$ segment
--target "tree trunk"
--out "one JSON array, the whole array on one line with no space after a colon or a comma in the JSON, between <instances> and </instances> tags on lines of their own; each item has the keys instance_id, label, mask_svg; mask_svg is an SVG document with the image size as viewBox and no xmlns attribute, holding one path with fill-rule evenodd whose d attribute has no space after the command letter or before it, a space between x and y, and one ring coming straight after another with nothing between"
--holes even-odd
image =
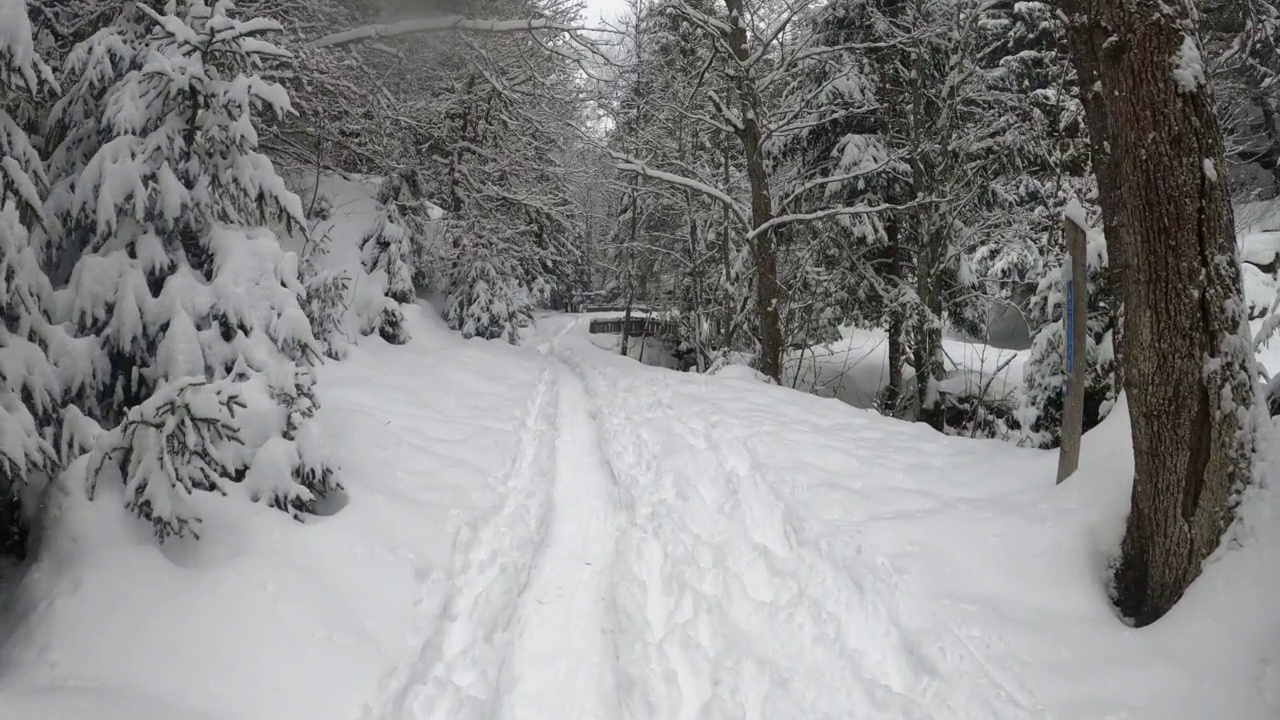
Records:
<instances>
[{"instance_id":1,"label":"tree trunk","mask_svg":"<svg viewBox=\"0 0 1280 720\"><path fill-rule=\"evenodd\" d=\"M732 352L735 337L736 315L734 298L729 289L732 277L731 218L728 206L722 206L721 239L720 245L723 277L720 285L724 292L724 304L722 316L722 349L726 352ZM722 167L723 187L730 187L730 159L727 146L722 155Z\"/></svg>"},{"instance_id":2,"label":"tree trunk","mask_svg":"<svg viewBox=\"0 0 1280 720\"><path fill-rule=\"evenodd\" d=\"M629 339L630 335L629 331L632 314L632 309L634 297L630 292L627 298L622 325L620 343L620 354L624 357L629 356Z\"/></svg>"},{"instance_id":3,"label":"tree trunk","mask_svg":"<svg viewBox=\"0 0 1280 720\"><path fill-rule=\"evenodd\" d=\"M1076 69L1090 142L1090 162L1098 184L1103 226L1108 252L1108 273L1117 291L1117 315L1113 337L1117 391L1123 387L1123 291L1127 262L1124 254L1126 226L1122 210L1124 198L1117 155L1111 151L1111 120L1103 97L1099 73L1101 48L1110 35L1097 14L1096 3L1100 0L1063 0L1070 18L1069 27L1071 56Z\"/></svg>"},{"instance_id":4,"label":"tree trunk","mask_svg":"<svg viewBox=\"0 0 1280 720\"><path fill-rule=\"evenodd\" d=\"M903 340L904 324L897 294L902 278L902 270L899 220L894 216L889 216L886 225L886 234L889 256L888 281L894 293L888 304L888 385L882 398L882 412L891 417L898 417L903 383L903 367L905 360L905 349Z\"/></svg>"},{"instance_id":5,"label":"tree trunk","mask_svg":"<svg viewBox=\"0 0 1280 720\"><path fill-rule=\"evenodd\" d=\"M913 356L916 378L918 420L941 432L944 428L945 419L943 407L938 391L938 384L945 376L941 340L942 307L939 278L945 244L945 238L936 218L929 218L930 208L921 208L917 216L916 293L926 312L914 322Z\"/></svg>"},{"instance_id":6,"label":"tree trunk","mask_svg":"<svg viewBox=\"0 0 1280 720\"><path fill-rule=\"evenodd\" d=\"M757 230L773 218L770 184L759 120L762 104L746 63L750 56L747 34L744 23L747 15L743 0L725 0L730 19L729 43L737 64L730 67L740 101L742 127L737 132L743 145L751 192L752 228ZM758 340L760 345L760 371L780 384L783 343L779 306L780 288L778 281L775 240L772 232L766 230L755 235L752 246L756 270Z\"/></svg>"},{"instance_id":7,"label":"tree trunk","mask_svg":"<svg viewBox=\"0 0 1280 720\"><path fill-rule=\"evenodd\" d=\"M1096 0L1101 32L1093 36L1091 47L1100 61L1099 70L1122 198L1124 229L1118 247L1124 260L1125 388L1128 394L1135 458L1135 476L1130 513L1116 577L1116 606L1139 626L1154 622L1170 609L1200 572L1204 559L1215 550L1232 518L1231 499L1251 478L1253 448L1253 358L1248 337L1221 133L1188 0Z\"/></svg>"}]
</instances>

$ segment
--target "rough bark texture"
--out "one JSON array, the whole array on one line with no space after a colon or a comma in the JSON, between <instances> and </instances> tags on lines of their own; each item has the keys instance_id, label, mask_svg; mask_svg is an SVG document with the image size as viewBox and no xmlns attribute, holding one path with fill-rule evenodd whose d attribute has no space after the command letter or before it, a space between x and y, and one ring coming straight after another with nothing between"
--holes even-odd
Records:
<instances>
[{"instance_id":1,"label":"rough bark texture","mask_svg":"<svg viewBox=\"0 0 1280 720\"><path fill-rule=\"evenodd\" d=\"M773 219L773 214L769 176L759 121L762 105L747 64L750 54L744 19L747 15L743 0L725 0L731 23L729 42L738 66L730 66L739 99L742 117L741 127L737 133L743 145L751 193L752 225L753 231ZM758 339L760 346L760 371L777 382L781 381L783 339L780 310L778 306L780 291L777 274L777 258L773 233L767 230L754 236L752 248L756 269Z\"/></svg>"},{"instance_id":2,"label":"rough bark texture","mask_svg":"<svg viewBox=\"0 0 1280 720\"><path fill-rule=\"evenodd\" d=\"M1236 251L1221 134L1208 81L1185 58L1201 48L1187 0L1096 0L1095 17L1106 31L1092 38L1110 129L1110 141L1122 197L1124 231L1111 241L1124 259L1125 351L1124 387L1128 394L1135 456L1135 477L1130 514L1115 580L1117 608L1141 626L1165 615L1200 572L1204 559L1215 550L1231 520L1233 494L1251 478L1254 437L1252 422L1252 358L1243 310L1241 272Z\"/></svg>"},{"instance_id":3,"label":"rough bark texture","mask_svg":"<svg viewBox=\"0 0 1280 720\"><path fill-rule=\"evenodd\" d=\"M888 329L888 350L889 378L882 402L882 412L892 417L899 417L903 380L903 367L905 362L904 331L904 322L901 310L895 306L889 308ZM886 223L886 235L889 253L888 282L896 289L902 278L902 266L899 219L891 214Z\"/></svg>"},{"instance_id":4,"label":"rough bark texture","mask_svg":"<svg viewBox=\"0 0 1280 720\"><path fill-rule=\"evenodd\" d=\"M1076 69L1090 142L1090 162L1098 184L1104 234L1107 239L1108 269L1116 288L1124 288L1126 261L1124 254L1126 228L1123 213L1123 194L1117 157L1112 151L1110 140L1111 130L1107 107L1102 96L1102 85L1099 77L1100 53L1108 35L1095 6L1099 0L1064 0L1064 8L1069 17L1070 44L1073 63ZM1117 388L1123 387L1123 323L1117 318L1113 338Z\"/></svg>"}]
</instances>

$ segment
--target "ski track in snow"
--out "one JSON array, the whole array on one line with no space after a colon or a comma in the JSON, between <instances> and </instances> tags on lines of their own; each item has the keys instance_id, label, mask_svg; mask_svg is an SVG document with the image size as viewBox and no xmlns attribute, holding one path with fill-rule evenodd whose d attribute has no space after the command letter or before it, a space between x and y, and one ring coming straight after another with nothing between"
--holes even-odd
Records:
<instances>
[{"instance_id":1,"label":"ski track in snow","mask_svg":"<svg viewBox=\"0 0 1280 720\"><path fill-rule=\"evenodd\" d=\"M525 550L545 536L549 497L543 477L554 461L552 440L544 430L554 422L556 411L555 374L545 370L528 410L519 457L510 472L501 480L497 489L505 500L494 514L461 531L456 543L451 594L446 603L441 632L427 639L417 660L386 683L393 688L379 710L364 714L370 720L401 720L406 718L444 720L491 717L499 699L496 673L511 646L507 631L515 611L508 599L521 593L528 580L533 559Z\"/></svg>"},{"instance_id":2,"label":"ski track in snow","mask_svg":"<svg viewBox=\"0 0 1280 720\"><path fill-rule=\"evenodd\" d=\"M926 605L898 597L910 585L884 556L867 549L839 559L794 520L789 500L743 439L676 404L672 376L610 372L612 359L570 337L572 319L537 346L548 363L527 413L518 460L495 488L505 500L458 539L442 630L425 641L418 660L386 680L387 698L364 720L696 720L790 718L1021 718L1044 717L1013 672L982 659L990 642L948 622Z\"/></svg>"},{"instance_id":3,"label":"ski track in snow","mask_svg":"<svg viewBox=\"0 0 1280 720\"><path fill-rule=\"evenodd\" d=\"M518 461L495 488L505 498L499 509L460 534L455 547L452 587L439 633L425 640L417 660L385 680L389 690L377 710L367 709L365 720L462 720L481 717L509 720L606 720L619 717L615 671L612 564L617 533L616 489L610 468L603 458L583 383L561 362L547 357L547 367L528 409ZM556 338L539 348L545 356Z\"/></svg>"},{"instance_id":4,"label":"ski track in snow","mask_svg":"<svg viewBox=\"0 0 1280 720\"><path fill-rule=\"evenodd\" d=\"M599 442L582 382L563 366L559 370L560 386L553 501L548 531L530 583L519 600L520 610L513 630L516 637L514 651L504 670L504 705L500 717L509 720L610 720L619 714L614 667L615 663L613 593L611 574L617 531L616 489L613 476L600 453Z\"/></svg>"}]
</instances>

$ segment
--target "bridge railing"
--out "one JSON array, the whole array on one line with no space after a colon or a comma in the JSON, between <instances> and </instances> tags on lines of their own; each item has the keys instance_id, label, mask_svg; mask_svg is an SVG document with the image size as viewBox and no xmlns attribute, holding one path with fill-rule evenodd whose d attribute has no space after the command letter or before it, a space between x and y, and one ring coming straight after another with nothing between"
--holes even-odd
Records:
<instances>
[{"instance_id":1,"label":"bridge railing","mask_svg":"<svg viewBox=\"0 0 1280 720\"><path fill-rule=\"evenodd\" d=\"M628 321L623 318L609 318L591 319L588 331L593 334L622 334L625 328L627 335L631 337L644 336L656 336L666 334L668 329L667 323L659 319L646 317L633 317Z\"/></svg>"}]
</instances>

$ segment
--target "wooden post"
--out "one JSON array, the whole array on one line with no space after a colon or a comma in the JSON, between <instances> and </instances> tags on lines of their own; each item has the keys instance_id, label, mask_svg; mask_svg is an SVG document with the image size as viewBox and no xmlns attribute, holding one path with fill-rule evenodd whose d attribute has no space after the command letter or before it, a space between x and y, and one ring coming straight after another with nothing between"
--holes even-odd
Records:
<instances>
[{"instance_id":1,"label":"wooden post","mask_svg":"<svg viewBox=\"0 0 1280 720\"><path fill-rule=\"evenodd\" d=\"M1063 228L1068 257L1064 272L1065 287L1064 338L1064 367L1067 377L1060 435L1061 440L1057 482L1061 483L1077 469L1082 435L1086 376L1087 285L1086 248L1087 230L1069 215L1064 217Z\"/></svg>"}]
</instances>

